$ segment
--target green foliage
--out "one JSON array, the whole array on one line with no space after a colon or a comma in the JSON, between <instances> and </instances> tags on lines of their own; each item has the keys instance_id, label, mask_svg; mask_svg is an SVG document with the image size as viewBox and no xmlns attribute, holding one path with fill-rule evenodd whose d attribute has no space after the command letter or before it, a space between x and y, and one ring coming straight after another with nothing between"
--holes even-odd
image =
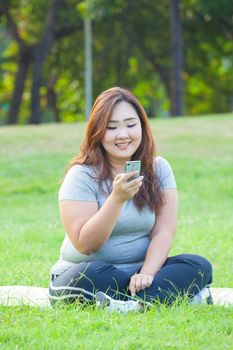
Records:
<instances>
[{"instance_id":1,"label":"green foliage","mask_svg":"<svg viewBox=\"0 0 233 350\"><path fill-rule=\"evenodd\" d=\"M88 15L93 21L93 67L94 97L107 88L118 85L127 87L135 92L141 100L150 116L169 115L170 103L171 63L169 1L159 2L148 0L139 1L107 0L61 1L55 30L56 34L50 53L43 68L43 74L41 106L43 114L43 121L52 121L54 117L48 106L47 89L51 82L55 79L54 90L57 95L57 104L62 121L76 121L84 118L84 48L83 19ZM185 99L186 113L193 115L201 113L224 112L232 110L232 93L233 79L232 54L233 50L232 37L232 18L233 6L231 1L225 0L210 1L186 0L180 2L184 39L185 70L183 76L185 83ZM6 18L2 15L0 19L0 125L5 122L10 105L14 86L14 79L20 59L19 47L6 28ZM41 1L19 0L21 1L7 1L10 13L25 44L33 47L43 36L49 2L45 0ZM32 59L26 82L20 114L20 122L26 123L30 112L30 101L33 63Z\"/></svg>"},{"instance_id":2,"label":"green foliage","mask_svg":"<svg viewBox=\"0 0 233 350\"><path fill-rule=\"evenodd\" d=\"M230 111L232 106L233 66L232 56L233 46L231 38L232 34L231 27L231 14L233 10L233 6L231 2L223 0L213 1L186 1L183 6L185 45L187 51L186 56L186 85L187 101L190 107L188 107L191 114L206 113L211 110L217 112L225 112L227 107Z\"/></svg>"},{"instance_id":3,"label":"green foliage","mask_svg":"<svg viewBox=\"0 0 233 350\"><path fill-rule=\"evenodd\" d=\"M74 80L71 82L70 78L63 76L57 83L56 90L59 100L58 106L61 111L61 116L63 121L68 122L73 122L79 120L83 120L83 116L82 112L84 109L84 100L83 91L80 87L80 84L78 80ZM79 110L79 113L76 111Z\"/></svg>"},{"instance_id":4,"label":"green foliage","mask_svg":"<svg viewBox=\"0 0 233 350\"><path fill-rule=\"evenodd\" d=\"M8 36L6 31L0 21L0 78L1 76L0 83L0 125L4 123L8 111L10 106L11 94L14 84L14 75L16 71L17 67L17 62L15 62L15 57L17 54L17 46L15 42Z\"/></svg>"},{"instance_id":5,"label":"green foliage","mask_svg":"<svg viewBox=\"0 0 233 350\"><path fill-rule=\"evenodd\" d=\"M13 17L16 21L17 25L21 38L29 44L33 44L42 36L45 19L44 16L47 11L48 5L49 5L48 1L44 0L39 1L33 0L22 0L20 1L15 1L11 6L11 12Z\"/></svg>"}]
</instances>

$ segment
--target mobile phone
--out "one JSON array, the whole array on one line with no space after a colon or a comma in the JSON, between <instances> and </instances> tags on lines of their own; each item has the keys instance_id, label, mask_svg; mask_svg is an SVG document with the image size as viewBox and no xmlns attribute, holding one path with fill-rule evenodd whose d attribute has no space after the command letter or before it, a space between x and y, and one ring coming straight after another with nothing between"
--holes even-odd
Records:
<instances>
[{"instance_id":1,"label":"mobile phone","mask_svg":"<svg viewBox=\"0 0 233 350\"><path fill-rule=\"evenodd\" d=\"M125 164L125 173L127 173L133 171L138 171L138 174L131 177L128 181L130 181L134 179L135 179L140 176L141 166L141 161L137 160L138 161L127 161Z\"/></svg>"}]
</instances>

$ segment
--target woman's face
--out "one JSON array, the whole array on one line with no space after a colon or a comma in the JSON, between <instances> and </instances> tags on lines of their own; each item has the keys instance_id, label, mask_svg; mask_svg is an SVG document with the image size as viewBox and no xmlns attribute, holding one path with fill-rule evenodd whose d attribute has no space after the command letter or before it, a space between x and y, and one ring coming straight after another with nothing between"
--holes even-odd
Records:
<instances>
[{"instance_id":1,"label":"woman's face","mask_svg":"<svg viewBox=\"0 0 233 350\"><path fill-rule=\"evenodd\" d=\"M136 111L132 105L127 102L123 101L118 103L117 103L113 110L111 118L106 129L102 143L103 146L106 151L111 162L123 163L124 162L131 159L132 156L140 145L142 137L142 131L141 122L139 117Z\"/></svg>"}]
</instances>

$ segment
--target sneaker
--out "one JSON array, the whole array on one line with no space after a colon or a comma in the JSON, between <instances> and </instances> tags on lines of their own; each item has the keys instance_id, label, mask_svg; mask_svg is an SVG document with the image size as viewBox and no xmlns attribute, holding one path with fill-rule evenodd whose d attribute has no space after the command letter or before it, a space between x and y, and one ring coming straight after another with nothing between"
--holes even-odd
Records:
<instances>
[{"instance_id":1,"label":"sneaker","mask_svg":"<svg viewBox=\"0 0 233 350\"><path fill-rule=\"evenodd\" d=\"M100 308L104 308L104 307L110 312L116 311L119 312L124 313L133 312L138 311L136 312L141 312L144 310L143 305L139 303L139 301L130 300L126 301L118 300L112 298L106 294L100 291L96 293L96 306Z\"/></svg>"},{"instance_id":2,"label":"sneaker","mask_svg":"<svg viewBox=\"0 0 233 350\"><path fill-rule=\"evenodd\" d=\"M209 304L213 304L213 302L209 287L206 287L204 288L190 300L190 304L193 305L201 304L204 305Z\"/></svg>"}]
</instances>

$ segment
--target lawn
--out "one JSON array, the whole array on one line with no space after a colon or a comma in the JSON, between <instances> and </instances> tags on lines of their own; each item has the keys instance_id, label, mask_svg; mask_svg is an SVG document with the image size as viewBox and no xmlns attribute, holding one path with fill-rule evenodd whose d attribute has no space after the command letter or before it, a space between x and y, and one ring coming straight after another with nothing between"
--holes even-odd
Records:
<instances>
[{"instance_id":1,"label":"lawn","mask_svg":"<svg viewBox=\"0 0 233 350\"><path fill-rule=\"evenodd\" d=\"M59 217L57 202L57 195L67 162L77 153L85 131L85 123L60 125L50 124L38 126L4 127L0 128L0 194L1 198L0 209L0 244L0 285L30 285L46 287L49 281L49 270L57 259L64 233ZM128 349L191 349L195 350L204 349L233 349L233 308L206 306L189 306L184 303L178 306L154 308L142 314L121 315L91 308L82 309L79 305L54 310L24 307L0 307L0 349ZM165 157L172 166L176 177L179 193L179 216L177 232L171 254L186 253L195 253L203 255L212 262L214 271L214 287L233 287L232 273L233 269L233 214L233 115L214 115L205 117L166 119L159 119L151 121L159 155Z\"/></svg>"}]
</instances>

